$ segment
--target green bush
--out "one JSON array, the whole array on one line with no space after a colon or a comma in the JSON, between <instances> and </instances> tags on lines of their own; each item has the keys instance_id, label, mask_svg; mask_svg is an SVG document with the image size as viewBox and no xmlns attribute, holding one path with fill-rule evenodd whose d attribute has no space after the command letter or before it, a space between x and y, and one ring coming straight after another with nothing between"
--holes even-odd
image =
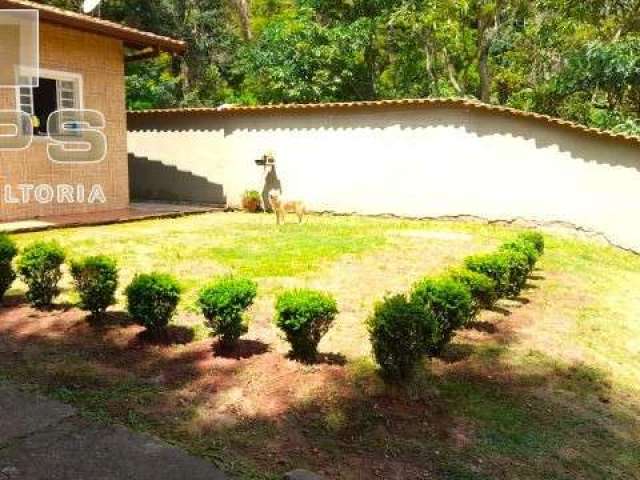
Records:
<instances>
[{"instance_id":1,"label":"green bush","mask_svg":"<svg viewBox=\"0 0 640 480\"><path fill-rule=\"evenodd\" d=\"M29 302L37 308L44 308L50 306L53 300L59 293L58 284L62 276L61 267L64 263L66 255L62 247L56 241L38 241L25 248L22 255L18 261L18 272L21 278L28 288L26 296Z\"/></svg>"},{"instance_id":2,"label":"green bush","mask_svg":"<svg viewBox=\"0 0 640 480\"><path fill-rule=\"evenodd\" d=\"M514 250L522 253L526 256L529 268L529 273L533 270L539 258L539 254L534 245L530 242L523 239L516 239L516 240L505 243L500 248L501 251L508 250Z\"/></svg>"},{"instance_id":3,"label":"green bush","mask_svg":"<svg viewBox=\"0 0 640 480\"><path fill-rule=\"evenodd\" d=\"M401 382L411 378L424 354L425 340L431 336L432 323L426 323L424 311L421 305L408 301L404 295L395 295L387 298L376 304L373 315L366 320L374 357L381 370L384 379L394 382Z\"/></svg>"},{"instance_id":4,"label":"green bush","mask_svg":"<svg viewBox=\"0 0 640 480\"><path fill-rule=\"evenodd\" d=\"M220 337L221 344L225 347L233 347L239 338L249 330L243 317L244 312L253 302L257 293L257 286L255 282L242 278L227 277L204 287L200 292L197 304L205 317L214 335Z\"/></svg>"},{"instance_id":5,"label":"green bush","mask_svg":"<svg viewBox=\"0 0 640 480\"><path fill-rule=\"evenodd\" d=\"M12 263L14 258L18 253L18 249L14 241L5 233L0 233L0 298L2 298L13 282L15 280L16 276Z\"/></svg>"},{"instance_id":6,"label":"green bush","mask_svg":"<svg viewBox=\"0 0 640 480\"><path fill-rule=\"evenodd\" d=\"M512 297L516 297L524 287L530 272L528 260L526 255L519 251L510 249L500 251L500 254L506 257L507 263L509 266L509 286L507 292L507 296Z\"/></svg>"},{"instance_id":7,"label":"green bush","mask_svg":"<svg viewBox=\"0 0 640 480\"><path fill-rule=\"evenodd\" d=\"M498 298L496 291L496 282L485 274L472 271L466 268L457 268L449 271L448 274L454 280L464 285L468 288L472 298L473 303L472 310L472 318L477 316L481 309L489 309L493 307Z\"/></svg>"},{"instance_id":8,"label":"green bush","mask_svg":"<svg viewBox=\"0 0 640 480\"><path fill-rule=\"evenodd\" d=\"M314 361L317 354L317 346L332 324L338 312L336 302L330 295L311 290L301 289L287 291L278 297L276 304L276 324L285 334L292 348L292 356L303 361Z\"/></svg>"},{"instance_id":9,"label":"green bush","mask_svg":"<svg viewBox=\"0 0 640 480\"><path fill-rule=\"evenodd\" d=\"M467 269L473 272L484 274L495 282L495 289L498 297L504 297L509 295L511 278L511 268L507 256L502 253L492 253L470 256L465 259L465 265Z\"/></svg>"},{"instance_id":10,"label":"green bush","mask_svg":"<svg viewBox=\"0 0 640 480\"><path fill-rule=\"evenodd\" d=\"M170 275L156 272L148 274L140 274L136 275L125 291L127 299L127 310L135 322L145 327L152 333L158 333L164 330L173 316L180 300L181 288L177 281Z\"/></svg>"},{"instance_id":11,"label":"green bush","mask_svg":"<svg viewBox=\"0 0 640 480\"><path fill-rule=\"evenodd\" d=\"M118 270L116 260L106 256L91 256L70 262L70 269L75 285L80 297L80 307L96 316L103 314L109 306L113 305L116 301L115 296L118 284Z\"/></svg>"},{"instance_id":12,"label":"green bush","mask_svg":"<svg viewBox=\"0 0 640 480\"><path fill-rule=\"evenodd\" d=\"M532 244L537 251L539 255L543 255L545 248L545 243L544 236L540 232L534 231L529 231L523 233L518 236L518 239L526 241Z\"/></svg>"},{"instance_id":13,"label":"green bush","mask_svg":"<svg viewBox=\"0 0 640 480\"><path fill-rule=\"evenodd\" d=\"M426 278L415 285L411 293L411 301L421 306L428 322L433 318L433 326L431 338L426 339L426 351L431 355L438 355L450 341L456 330L464 326L471 318L473 307L471 293L465 285L449 277L442 277Z\"/></svg>"}]
</instances>

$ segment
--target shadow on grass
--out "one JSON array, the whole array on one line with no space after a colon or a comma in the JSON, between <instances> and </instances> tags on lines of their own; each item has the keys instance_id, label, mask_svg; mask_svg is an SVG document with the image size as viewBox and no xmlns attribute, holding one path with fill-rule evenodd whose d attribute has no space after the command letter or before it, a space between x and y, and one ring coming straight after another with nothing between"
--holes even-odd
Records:
<instances>
[{"instance_id":1,"label":"shadow on grass","mask_svg":"<svg viewBox=\"0 0 640 480\"><path fill-rule=\"evenodd\" d=\"M471 344L451 343L445 347L444 351L440 354L438 358L443 362L451 364L460 362L469 358L476 350L475 346Z\"/></svg>"},{"instance_id":2,"label":"shadow on grass","mask_svg":"<svg viewBox=\"0 0 640 480\"><path fill-rule=\"evenodd\" d=\"M474 330L490 334L494 334L498 332L498 327L493 322L476 320L469 322L465 325L465 329Z\"/></svg>"},{"instance_id":3,"label":"shadow on grass","mask_svg":"<svg viewBox=\"0 0 640 480\"><path fill-rule=\"evenodd\" d=\"M498 313L506 317L511 316L512 312L508 309L499 305L495 304L497 305L492 306L492 308L488 310L495 313Z\"/></svg>"},{"instance_id":4,"label":"shadow on grass","mask_svg":"<svg viewBox=\"0 0 640 480\"><path fill-rule=\"evenodd\" d=\"M342 366L346 365L347 361L346 357L344 355L337 353L324 353L320 352L316 359L315 364L322 364L338 366Z\"/></svg>"},{"instance_id":5,"label":"shadow on grass","mask_svg":"<svg viewBox=\"0 0 640 480\"><path fill-rule=\"evenodd\" d=\"M221 357L239 360L240 359L247 359L257 355L261 355L270 351L269 345L257 340L251 340L239 339L237 343L234 347L229 347L216 340L213 346L213 355Z\"/></svg>"},{"instance_id":6,"label":"shadow on grass","mask_svg":"<svg viewBox=\"0 0 640 480\"><path fill-rule=\"evenodd\" d=\"M347 361L346 357L343 355L338 353L334 353L318 352L314 359L306 359L295 357L291 351L284 356L291 361L297 362L303 365L311 366L316 365L329 365L342 366L346 365Z\"/></svg>"},{"instance_id":7,"label":"shadow on grass","mask_svg":"<svg viewBox=\"0 0 640 480\"><path fill-rule=\"evenodd\" d=\"M543 361L527 371L511 372L509 366L494 357L491 373L465 366L427 371L413 385L403 389L385 386L369 371L359 379L360 389L335 377L328 385L346 393L313 398L303 403L292 404L285 413L272 417L259 416L244 420L229 428L222 427L206 434L195 452L203 456L218 456L221 451L211 446L221 441L245 446L244 451L266 470L263 478L274 478L292 468L307 468L333 479L369 478L526 479L549 478L570 479L632 478L639 462L640 447L630 434L633 429L623 424L631 418L606 403L592 401L607 384L601 382L596 369L580 364L553 367ZM538 395L536 389L551 387L556 389L552 398ZM191 439L178 435L174 439L185 445L191 444ZM267 458L279 458L279 465L268 464ZM256 449L251 446L255 441L264 447ZM233 470L242 479L243 470ZM355 470L360 477L349 476Z\"/></svg>"},{"instance_id":8,"label":"shadow on grass","mask_svg":"<svg viewBox=\"0 0 640 480\"><path fill-rule=\"evenodd\" d=\"M0 308L8 309L17 307L30 305L29 301L24 293L11 293L4 296L0 301ZM70 310L76 307L76 305L70 302L55 302L55 300L51 305L35 308L34 306L34 314L60 311L65 312Z\"/></svg>"},{"instance_id":9,"label":"shadow on grass","mask_svg":"<svg viewBox=\"0 0 640 480\"><path fill-rule=\"evenodd\" d=\"M2 298L0 307L7 308L16 307L20 305L24 305L28 304L26 297L23 293L13 293L11 294L7 294Z\"/></svg>"},{"instance_id":10,"label":"shadow on grass","mask_svg":"<svg viewBox=\"0 0 640 480\"><path fill-rule=\"evenodd\" d=\"M131 345L133 348L148 345L164 346L179 345L185 345L191 343L195 337L195 333L192 328L178 325L169 325L163 330L156 332L149 330L143 330L137 334Z\"/></svg>"},{"instance_id":11,"label":"shadow on grass","mask_svg":"<svg viewBox=\"0 0 640 480\"><path fill-rule=\"evenodd\" d=\"M85 318L88 324L95 328L103 328L124 327L129 326L134 324L134 322L130 316L126 312L120 311L108 311L100 315L87 314Z\"/></svg>"},{"instance_id":12,"label":"shadow on grass","mask_svg":"<svg viewBox=\"0 0 640 480\"><path fill-rule=\"evenodd\" d=\"M21 306L10 319L6 308L0 314L0 336L12 345L10 349L0 351L0 372L18 381L28 382L75 405L96 418L122 423L160 436L214 462L238 478L273 479L294 468L309 468L333 479L373 478L528 479L547 478L570 479L634 478L640 458L634 421L611 398L611 387L604 372L582 363L564 364L539 353L531 354L525 363L515 366L507 356L508 348L493 348L490 355L477 351L475 344L452 344L441 359L429 363L418 379L404 390L384 386L368 361L354 362L343 368L344 356L326 354L312 368L303 368L268 350L268 344L244 340L236 358L215 358L208 340L174 348L175 340L150 344L159 348L130 348L142 345L140 327L125 323L121 328L93 328L80 313L73 319L52 318L50 327L38 319L24 319L29 309ZM502 345L514 340L513 332L500 331L495 340ZM322 378L322 388L310 388L312 379ZM260 386L257 397L249 397L253 384ZM172 335L189 330L177 327ZM259 410L253 403L269 405Z\"/></svg>"}]
</instances>

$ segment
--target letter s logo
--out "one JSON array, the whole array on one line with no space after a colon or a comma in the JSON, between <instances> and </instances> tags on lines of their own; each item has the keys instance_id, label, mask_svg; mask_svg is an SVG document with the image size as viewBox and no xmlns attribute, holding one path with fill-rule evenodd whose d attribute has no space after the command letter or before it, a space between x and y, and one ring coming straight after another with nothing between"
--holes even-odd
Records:
<instances>
[{"instance_id":1,"label":"letter s logo","mask_svg":"<svg viewBox=\"0 0 640 480\"><path fill-rule=\"evenodd\" d=\"M9 110L0 110L0 151L6 150L13 151L23 150L29 148L33 139L33 128L30 116L25 112Z\"/></svg>"},{"instance_id":2,"label":"letter s logo","mask_svg":"<svg viewBox=\"0 0 640 480\"><path fill-rule=\"evenodd\" d=\"M52 143L47 146L47 153L50 160L55 163L79 163L83 164L100 162L104 160L107 154L107 139L102 130L106 125L104 115L100 112L93 110L65 109L56 111L49 116L47 123L47 130Z\"/></svg>"}]
</instances>

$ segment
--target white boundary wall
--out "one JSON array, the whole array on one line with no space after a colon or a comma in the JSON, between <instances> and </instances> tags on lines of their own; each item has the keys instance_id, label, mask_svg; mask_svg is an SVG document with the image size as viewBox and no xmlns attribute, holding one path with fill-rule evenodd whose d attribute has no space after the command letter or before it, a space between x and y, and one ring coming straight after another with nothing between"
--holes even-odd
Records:
<instances>
[{"instance_id":1,"label":"white boundary wall","mask_svg":"<svg viewBox=\"0 0 640 480\"><path fill-rule=\"evenodd\" d=\"M312 210L423 217L470 215L493 220L512 220L518 218L541 222L565 222L602 234L619 246L640 251L640 144L628 140L604 137L554 125L546 121L475 109L432 106L418 108L402 106L372 109L334 109L290 111L219 113L186 112L131 114L129 118L129 151L205 177L222 185L230 205L238 205L243 191L247 189L263 190L263 170L253 162L267 151L273 151L277 162L277 173L286 196L303 198Z\"/></svg>"}]
</instances>

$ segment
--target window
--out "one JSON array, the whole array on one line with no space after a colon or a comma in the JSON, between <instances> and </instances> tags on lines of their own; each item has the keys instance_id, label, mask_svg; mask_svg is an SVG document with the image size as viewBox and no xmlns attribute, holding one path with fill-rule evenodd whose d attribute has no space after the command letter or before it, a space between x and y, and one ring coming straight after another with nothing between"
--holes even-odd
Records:
<instances>
[{"instance_id":1,"label":"window","mask_svg":"<svg viewBox=\"0 0 640 480\"><path fill-rule=\"evenodd\" d=\"M53 131L47 132L47 121L53 112L64 109L82 109L82 76L61 72L54 72L41 69L38 81L33 77L25 76L25 83L39 86L29 87L22 87L18 89L18 102L20 110L26 113L32 118L33 130L35 135L57 134L61 125L52 125Z\"/></svg>"}]
</instances>

